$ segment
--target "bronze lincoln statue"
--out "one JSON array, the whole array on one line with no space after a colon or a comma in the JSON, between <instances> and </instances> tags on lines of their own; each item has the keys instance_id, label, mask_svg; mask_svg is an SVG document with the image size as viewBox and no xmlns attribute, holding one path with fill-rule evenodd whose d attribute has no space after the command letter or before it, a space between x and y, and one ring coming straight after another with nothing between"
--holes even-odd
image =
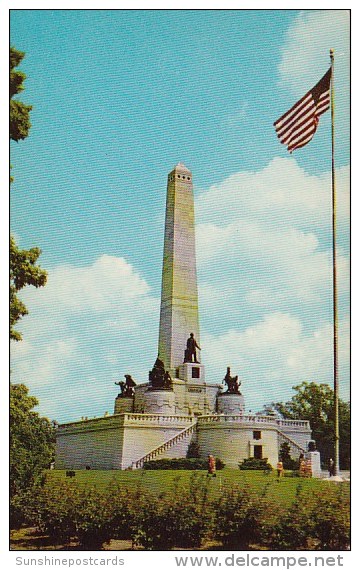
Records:
<instances>
[{"instance_id":1,"label":"bronze lincoln statue","mask_svg":"<svg viewBox=\"0 0 360 570\"><path fill-rule=\"evenodd\" d=\"M190 333L190 337L187 340L187 346L185 351L185 355L184 362L193 362L198 363L196 352L197 347L200 351L201 350L200 346L197 343L193 333Z\"/></svg>"}]
</instances>

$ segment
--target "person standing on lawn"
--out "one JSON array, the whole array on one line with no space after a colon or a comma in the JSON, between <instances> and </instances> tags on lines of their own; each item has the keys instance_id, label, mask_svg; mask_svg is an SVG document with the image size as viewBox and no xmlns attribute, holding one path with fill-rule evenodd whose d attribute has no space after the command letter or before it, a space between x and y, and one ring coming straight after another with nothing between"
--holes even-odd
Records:
<instances>
[{"instance_id":1,"label":"person standing on lawn","mask_svg":"<svg viewBox=\"0 0 360 570\"><path fill-rule=\"evenodd\" d=\"M216 477L216 462L214 456L210 454L209 456L208 454L208 477L209 475L215 477Z\"/></svg>"}]
</instances>

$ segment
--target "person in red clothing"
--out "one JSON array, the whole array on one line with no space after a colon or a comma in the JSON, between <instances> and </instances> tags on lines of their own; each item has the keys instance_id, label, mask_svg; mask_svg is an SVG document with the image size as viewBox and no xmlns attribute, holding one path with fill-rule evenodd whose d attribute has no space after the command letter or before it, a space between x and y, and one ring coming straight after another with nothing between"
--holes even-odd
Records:
<instances>
[{"instance_id":1,"label":"person in red clothing","mask_svg":"<svg viewBox=\"0 0 360 570\"><path fill-rule=\"evenodd\" d=\"M214 477L216 477L216 463L215 459L213 455L208 455L208 475L210 475Z\"/></svg>"}]
</instances>

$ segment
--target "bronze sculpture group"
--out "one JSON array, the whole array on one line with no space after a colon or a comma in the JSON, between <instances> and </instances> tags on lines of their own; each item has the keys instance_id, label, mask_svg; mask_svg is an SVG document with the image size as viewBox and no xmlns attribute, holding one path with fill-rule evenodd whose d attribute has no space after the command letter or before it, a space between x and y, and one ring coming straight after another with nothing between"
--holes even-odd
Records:
<instances>
[{"instance_id":1,"label":"bronze sculpture group","mask_svg":"<svg viewBox=\"0 0 360 570\"><path fill-rule=\"evenodd\" d=\"M154 365L152 370L149 373L149 383L153 389L159 389L172 390L172 382L171 377L168 371L166 371L164 365L163 361L157 358Z\"/></svg>"},{"instance_id":2,"label":"bronze sculpture group","mask_svg":"<svg viewBox=\"0 0 360 570\"><path fill-rule=\"evenodd\" d=\"M125 397L133 397L135 393L134 386L135 388L136 384L134 380L132 379L131 375L126 374L124 375L125 379L125 383L124 381L115 382L115 384L119 386L120 390L120 396Z\"/></svg>"},{"instance_id":3,"label":"bronze sculpture group","mask_svg":"<svg viewBox=\"0 0 360 570\"><path fill-rule=\"evenodd\" d=\"M172 390L172 380L170 374L165 368L163 361L158 356L152 369L149 373L149 384L152 389L165 390ZM187 343L185 351L184 363L200 363L198 362L196 349L202 350L199 345L198 345L193 333L190 333L190 337L187 339ZM120 396L125 397L133 397L135 393L135 389L136 383L129 374L124 374L125 381L114 382L120 387ZM240 389L241 381L238 380L238 376L231 376L230 367L227 367L227 372L222 382L222 383L227 385L227 391L224 393L237 394L241 394Z\"/></svg>"},{"instance_id":4,"label":"bronze sculpture group","mask_svg":"<svg viewBox=\"0 0 360 570\"><path fill-rule=\"evenodd\" d=\"M227 372L222 382L226 384L228 388L226 393L237 394L241 394L239 388L242 382L238 380L238 376L236 376L232 377L230 373L230 367L227 367Z\"/></svg>"}]
</instances>

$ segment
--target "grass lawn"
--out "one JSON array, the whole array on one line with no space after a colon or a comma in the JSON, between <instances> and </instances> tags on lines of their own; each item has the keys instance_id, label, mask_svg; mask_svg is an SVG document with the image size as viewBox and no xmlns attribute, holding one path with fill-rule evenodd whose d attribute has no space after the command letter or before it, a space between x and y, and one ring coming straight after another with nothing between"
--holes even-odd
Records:
<instances>
[{"instance_id":1,"label":"grass lawn","mask_svg":"<svg viewBox=\"0 0 360 570\"><path fill-rule=\"evenodd\" d=\"M317 479L308 479L284 476L279 482L275 473L266 474L258 471L241 471L237 469L226 468L217 472L217 478L207 477L206 471L174 470L146 470L124 471L115 470L109 471L92 470L88 471L84 470L75 471L76 475L72 480L66 477L65 471L61 470L49 471L47 475L47 485L55 485L59 482L71 481L80 486L95 486L98 490L105 489L110 484L114 482L123 487L130 488L140 486L157 494L161 494L172 488L177 480L181 486L186 486L190 479L196 473L200 480L207 481L214 496L218 495L225 489L236 485L241 487L245 484L259 493L267 486L267 496L285 507L294 500L296 490L300 484L304 491L309 490L326 489L331 483Z\"/></svg>"}]
</instances>

